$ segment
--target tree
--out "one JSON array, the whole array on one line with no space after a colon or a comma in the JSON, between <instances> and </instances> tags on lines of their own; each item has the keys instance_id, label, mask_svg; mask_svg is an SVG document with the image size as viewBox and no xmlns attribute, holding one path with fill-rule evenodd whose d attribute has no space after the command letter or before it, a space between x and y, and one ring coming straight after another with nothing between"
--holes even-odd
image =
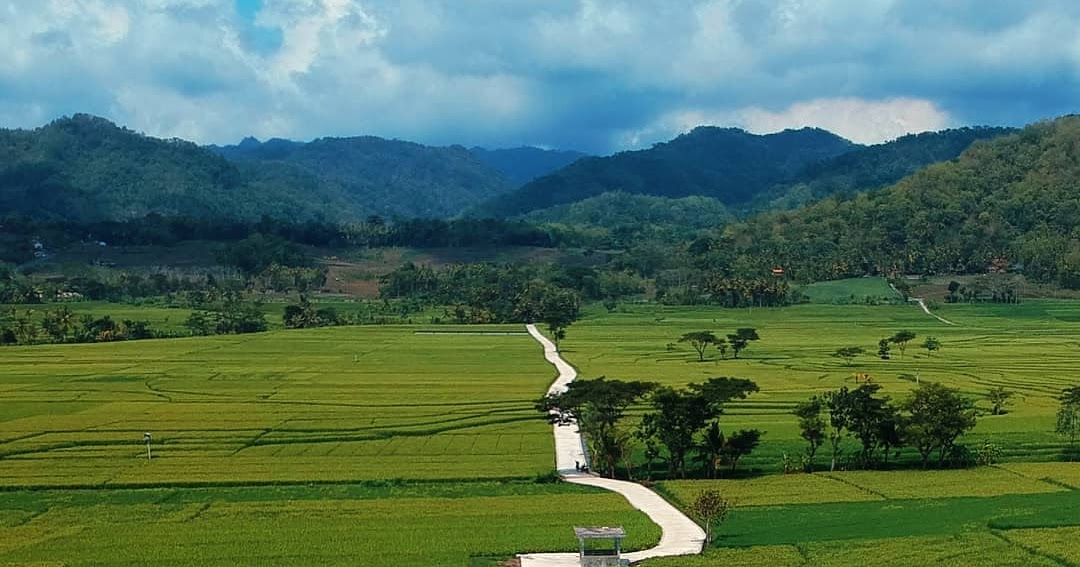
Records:
<instances>
[{"instance_id":1,"label":"tree","mask_svg":"<svg viewBox=\"0 0 1080 567\"><path fill-rule=\"evenodd\" d=\"M717 469L724 450L726 439L719 427L719 423L713 420L703 436L700 448L700 456L705 465L708 478L715 478Z\"/></svg>"},{"instance_id":2,"label":"tree","mask_svg":"<svg viewBox=\"0 0 1080 567\"><path fill-rule=\"evenodd\" d=\"M988 391L987 397L991 404L991 415L1001 415L1005 413L1004 409L1013 395L1013 392L1006 390L1003 386L999 386Z\"/></svg>"},{"instance_id":3,"label":"tree","mask_svg":"<svg viewBox=\"0 0 1080 567\"><path fill-rule=\"evenodd\" d=\"M1059 397L1060 405L1057 414L1055 432L1065 437L1069 440L1070 449L1075 449L1077 440L1080 436L1080 386L1076 386L1065 389Z\"/></svg>"},{"instance_id":4,"label":"tree","mask_svg":"<svg viewBox=\"0 0 1080 567\"><path fill-rule=\"evenodd\" d=\"M533 282L528 285L516 300L514 308L514 316L519 320L527 322L544 322L558 349L560 341L566 337L566 328L572 324L579 316L581 300L577 293L569 289L541 282Z\"/></svg>"},{"instance_id":5,"label":"tree","mask_svg":"<svg viewBox=\"0 0 1080 567\"><path fill-rule=\"evenodd\" d=\"M706 546L712 543L714 527L720 525L726 518L734 507L731 501L724 498L718 490L707 489L698 493L689 509L690 513L704 526Z\"/></svg>"},{"instance_id":6,"label":"tree","mask_svg":"<svg viewBox=\"0 0 1080 567\"><path fill-rule=\"evenodd\" d=\"M949 293L946 299L947 303L958 303L958 298L957 293L961 286L959 282L954 281L950 281L947 288Z\"/></svg>"},{"instance_id":7,"label":"tree","mask_svg":"<svg viewBox=\"0 0 1080 567\"><path fill-rule=\"evenodd\" d=\"M906 433L909 442L917 449L921 457L923 468L927 466L931 453L937 449L939 465L943 464L945 458L953 448L958 437L975 426L976 422L975 412L973 403L964 397L956 390L938 383L921 382L902 405L909 415Z\"/></svg>"},{"instance_id":8,"label":"tree","mask_svg":"<svg viewBox=\"0 0 1080 567\"><path fill-rule=\"evenodd\" d=\"M581 298L573 291L561 288L553 288L543 299L541 307L542 311L540 320L545 323L555 342L557 350L561 341L566 335L566 328L572 324L579 316Z\"/></svg>"},{"instance_id":9,"label":"tree","mask_svg":"<svg viewBox=\"0 0 1080 567\"><path fill-rule=\"evenodd\" d=\"M891 449L898 449L903 446L906 441L905 437L905 433L907 426L907 419L902 415L897 407L890 404L885 406L882 418L878 423L876 433L877 443L881 446L884 456L884 465L888 467Z\"/></svg>"},{"instance_id":10,"label":"tree","mask_svg":"<svg viewBox=\"0 0 1080 567\"><path fill-rule=\"evenodd\" d=\"M826 438L826 424L821 415L822 407L822 400L816 396L807 401L797 405L794 413L797 417L800 430L800 436L809 443L806 451L808 472L813 472L815 454Z\"/></svg>"},{"instance_id":11,"label":"tree","mask_svg":"<svg viewBox=\"0 0 1080 567\"><path fill-rule=\"evenodd\" d=\"M195 336L207 336L213 334L216 326L213 315L206 311L192 311L183 325Z\"/></svg>"},{"instance_id":12,"label":"tree","mask_svg":"<svg viewBox=\"0 0 1080 567\"><path fill-rule=\"evenodd\" d=\"M731 345L734 358L738 358L739 353L747 348L750 341L756 341L760 339L759 335L754 328L738 328L734 334L727 335L727 338Z\"/></svg>"},{"instance_id":13,"label":"tree","mask_svg":"<svg viewBox=\"0 0 1080 567\"><path fill-rule=\"evenodd\" d=\"M838 358L843 358L846 362L847 366L852 366L854 359L865 352L864 348L856 346L848 346L836 350L832 356Z\"/></svg>"},{"instance_id":14,"label":"tree","mask_svg":"<svg viewBox=\"0 0 1080 567\"><path fill-rule=\"evenodd\" d=\"M933 352L940 350L941 346L941 342L935 337L927 337L921 345L926 351L927 349L928 357L932 355Z\"/></svg>"},{"instance_id":15,"label":"tree","mask_svg":"<svg viewBox=\"0 0 1080 567\"><path fill-rule=\"evenodd\" d=\"M863 384L851 392L848 402L849 408L849 426L852 434L860 441L862 448L860 456L863 466L869 467L873 460L873 455L880 439L881 425L889 416L889 410L888 397L876 397L881 386L877 384Z\"/></svg>"},{"instance_id":16,"label":"tree","mask_svg":"<svg viewBox=\"0 0 1080 567\"><path fill-rule=\"evenodd\" d=\"M686 475L686 457L695 446L695 437L716 414L711 404L702 396L694 392L665 387L653 391L650 400L653 411L643 416L643 421L669 453L669 468L672 475L677 475L684 479Z\"/></svg>"},{"instance_id":17,"label":"tree","mask_svg":"<svg viewBox=\"0 0 1080 567\"><path fill-rule=\"evenodd\" d=\"M536 402L536 409L548 415L552 422L563 425L577 423L593 451L593 457L605 463L608 475L614 477L614 465L622 458L621 450L627 444L620 442L617 425L629 406L636 402L654 388L653 384L639 381L627 382L600 377L592 380L577 380L571 383L565 392L547 395Z\"/></svg>"},{"instance_id":18,"label":"tree","mask_svg":"<svg viewBox=\"0 0 1080 567\"><path fill-rule=\"evenodd\" d=\"M700 384L690 384L689 388L703 397L717 414L722 413L723 404L735 399L744 399L750 394L759 391L759 387L753 381L741 378L719 377L713 377Z\"/></svg>"},{"instance_id":19,"label":"tree","mask_svg":"<svg viewBox=\"0 0 1080 567\"><path fill-rule=\"evenodd\" d=\"M897 345L903 358L907 345L910 341L916 338L916 334L908 330L902 330L893 335L889 340L892 343Z\"/></svg>"},{"instance_id":20,"label":"tree","mask_svg":"<svg viewBox=\"0 0 1080 567\"><path fill-rule=\"evenodd\" d=\"M828 413L828 437L831 447L831 457L830 472L835 471L841 452L841 443L851 424L851 394L848 388L845 386L835 391L828 392L822 397L823 404Z\"/></svg>"},{"instance_id":21,"label":"tree","mask_svg":"<svg viewBox=\"0 0 1080 567\"><path fill-rule=\"evenodd\" d=\"M891 350L890 341L888 338L884 338L879 341L878 346L879 346L877 355L883 360L888 360L892 357L890 356Z\"/></svg>"},{"instance_id":22,"label":"tree","mask_svg":"<svg viewBox=\"0 0 1080 567\"><path fill-rule=\"evenodd\" d=\"M750 430L739 430L729 436L724 446L723 456L730 465L730 470L734 472L741 457L750 454L760 443L761 431L756 429Z\"/></svg>"},{"instance_id":23,"label":"tree","mask_svg":"<svg viewBox=\"0 0 1080 567\"><path fill-rule=\"evenodd\" d=\"M729 344L726 338L718 337L716 341L715 345L721 356L721 360L726 360L727 354L729 350Z\"/></svg>"},{"instance_id":24,"label":"tree","mask_svg":"<svg viewBox=\"0 0 1080 567\"><path fill-rule=\"evenodd\" d=\"M709 346L717 342L717 337L710 331L699 331L697 332L691 332L683 334L678 341L681 343L689 343L699 355L699 362L704 360L704 355L705 351Z\"/></svg>"}]
</instances>

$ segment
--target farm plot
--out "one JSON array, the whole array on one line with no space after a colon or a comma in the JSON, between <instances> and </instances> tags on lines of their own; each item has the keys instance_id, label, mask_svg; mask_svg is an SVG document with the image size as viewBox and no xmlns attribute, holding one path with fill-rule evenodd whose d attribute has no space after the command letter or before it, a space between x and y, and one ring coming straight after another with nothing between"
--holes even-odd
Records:
<instances>
[{"instance_id":1,"label":"farm plot","mask_svg":"<svg viewBox=\"0 0 1080 567\"><path fill-rule=\"evenodd\" d=\"M626 543L632 550L649 546L659 538L659 530L618 496L575 486L488 482L471 484L345 485L326 487L287 487L13 492L0 501L0 564L127 565L351 565L407 567L492 565L518 551L563 551L574 545L568 521L624 524L630 535Z\"/></svg>"},{"instance_id":2,"label":"farm plot","mask_svg":"<svg viewBox=\"0 0 1080 567\"><path fill-rule=\"evenodd\" d=\"M320 329L254 335L90 345L45 346L3 349L0 357L0 486L12 487L246 483L253 482L337 482L379 479L458 479L531 477L551 470L553 458L550 429L531 403L548 386L553 374L528 336L416 336L414 327ZM143 432L152 432L154 459L147 463Z\"/></svg>"},{"instance_id":3,"label":"farm plot","mask_svg":"<svg viewBox=\"0 0 1080 567\"><path fill-rule=\"evenodd\" d=\"M869 374L884 394L900 400L920 381L937 381L960 390L988 412L987 392L998 385L1014 393L1005 415L982 415L976 428L963 442L976 445L987 438L1003 449L1005 460L1043 461L1060 459L1067 445L1053 433L1058 394L1065 387L1080 384L1075 368L1080 361L1080 305L1066 301L1033 301L1019 305L949 305L940 314L962 324L951 327L927 316L914 305L801 305L776 309L731 309L622 304L612 314L596 308L571 328L561 348L567 360L579 368L581 376L653 381L678 386L716 376L733 376L754 379L762 391L728 405L720 422L724 429L756 428L764 431L761 447L742 461L748 468L779 471L782 454L797 455L805 448L791 412L795 404L821 392L856 383L856 374ZM710 348L703 363L688 345L676 342L683 333L712 329L719 337L740 327L755 327L760 335L737 359ZM878 339L907 329L919 335L902 356L895 349L889 361L876 357ZM844 346L861 346L867 351L850 364L831 355ZM927 336L938 337L943 349L931 354L917 346Z\"/></svg>"},{"instance_id":4,"label":"farm plot","mask_svg":"<svg viewBox=\"0 0 1080 567\"><path fill-rule=\"evenodd\" d=\"M700 557L645 562L646 567L686 566L699 567L718 565L861 566L872 556L874 565L1058 565L1075 563L1074 542L1080 520L1075 513L1080 505L1080 491L1065 487L1056 482L1018 474L1012 467L1024 470L1027 465L1009 465L1009 469L996 467L957 471L901 472L870 472L800 475L743 480L661 482L660 489L682 507L704 488L717 489L740 506L718 530L713 547ZM1036 464L1031 474L1057 474L1057 470L1043 470L1049 464Z\"/></svg>"}]
</instances>

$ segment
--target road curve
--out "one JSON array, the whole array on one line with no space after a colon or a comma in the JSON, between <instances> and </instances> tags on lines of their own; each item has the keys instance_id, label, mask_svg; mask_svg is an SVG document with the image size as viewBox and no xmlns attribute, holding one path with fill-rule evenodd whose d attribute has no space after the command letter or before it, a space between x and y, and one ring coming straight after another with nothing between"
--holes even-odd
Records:
<instances>
[{"instance_id":1,"label":"road curve","mask_svg":"<svg viewBox=\"0 0 1080 567\"><path fill-rule=\"evenodd\" d=\"M580 434L575 424L553 426L554 431L557 471L566 482L603 488L623 495L631 505L644 513L662 529L662 535L658 546L642 551L627 553L622 556L632 562L658 557L701 553L705 537L704 531L698 525L653 491L637 483L604 478L576 471L575 461L581 463L586 461ZM554 343L537 330L536 326L531 324L526 326L530 335L543 346L545 359L557 368L558 376L548 390L549 395L563 392L577 376L576 370L560 356ZM519 554L522 567L578 567L578 555L574 553ZM569 539L570 531L568 525L567 534Z\"/></svg>"}]
</instances>

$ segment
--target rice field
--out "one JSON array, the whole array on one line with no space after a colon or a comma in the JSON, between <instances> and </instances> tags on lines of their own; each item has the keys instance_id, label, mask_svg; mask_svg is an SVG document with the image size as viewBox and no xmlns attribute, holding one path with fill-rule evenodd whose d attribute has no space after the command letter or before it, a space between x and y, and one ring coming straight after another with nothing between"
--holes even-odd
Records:
<instances>
[{"instance_id":1,"label":"rice field","mask_svg":"<svg viewBox=\"0 0 1080 567\"><path fill-rule=\"evenodd\" d=\"M872 558L872 565L1075 565L1075 538L1080 527L1080 490L1066 486L1048 476L1079 466L1071 463L1035 464L947 471L854 472L773 476L742 480L660 482L659 490L679 506L686 506L702 488L716 489L737 504L736 510L717 531L714 546L699 557L644 562L647 567L745 565L770 565L859 567Z\"/></svg>"},{"instance_id":2,"label":"rice field","mask_svg":"<svg viewBox=\"0 0 1080 567\"><path fill-rule=\"evenodd\" d=\"M617 495L553 484L482 483L477 485L444 483L402 487L356 486L310 487L44 491L5 493L0 502L0 564L37 564L77 566L191 565L210 566L247 565L303 566L310 565L358 565L408 567L493 565L519 551L562 551L574 542L567 520L589 523L618 523L628 528L630 548L644 548L659 539L659 530Z\"/></svg>"},{"instance_id":3,"label":"rice field","mask_svg":"<svg viewBox=\"0 0 1080 567\"><path fill-rule=\"evenodd\" d=\"M658 529L618 496L571 485L542 483L554 465L550 427L531 406L554 376L535 342L523 335L416 334L428 325L315 329L247 335L85 345L48 345L0 349L0 565L331 565L492 567L519 552L570 551L576 547L571 525L624 525L628 550L649 547L659 540ZM1005 462L994 467L959 471L860 471L658 483L660 493L683 506L703 487L716 487L739 506L702 557L650 561L646 566L779 565L865 566L867 556L877 565L1068 565L1077 563L1074 541L1080 524L1080 464L1058 462L1065 444L1052 433L1057 391L1080 381L1080 306L1064 301L1032 302L1017 306L944 306L939 313L959 325L945 326L910 305L804 305L780 309L735 310L625 305L610 313L594 306L570 329L561 351L587 377L644 379L679 385L713 376L752 377L763 391L729 407L721 422L725 429L754 427L766 431L760 449L740 462L740 469L776 473L782 453L803 450L790 408L815 393L854 383L853 372L870 373L886 394L900 399L915 385L905 374L947 383L980 400L992 386L1003 385L1016 393L1006 415L983 417L967 444L989 439L1005 449ZM875 346L877 339L902 329L939 337L944 348L930 356L915 345L887 362L865 354L850 367L829 355L843 345ZM715 351L704 364L677 338L687 331L710 330L722 334L744 326L756 327L762 336L736 360L722 360ZM520 331L520 327L438 327L438 331ZM151 431L153 459L147 461L143 433Z\"/></svg>"},{"instance_id":4,"label":"rice field","mask_svg":"<svg viewBox=\"0 0 1080 567\"><path fill-rule=\"evenodd\" d=\"M552 372L528 336L473 336L417 335L415 327L337 328L236 336L119 343L5 348L0 355L0 485L8 487L250 483L408 479L524 478L550 471L553 459L550 429L530 405L551 380ZM151 431L153 459L147 462L143 433Z\"/></svg>"},{"instance_id":5,"label":"rice field","mask_svg":"<svg viewBox=\"0 0 1080 567\"><path fill-rule=\"evenodd\" d=\"M1046 300L1014 305L947 305L936 312L958 325L948 326L926 315L916 305L803 305L774 309L729 309L625 304L610 313L598 308L570 328L561 350L584 378L600 376L683 385L716 376L752 378L762 389L744 401L730 403L720 424L726 429L755 428L765 431L760 448L739 464L766 472L779 471L782 453L799 454L804 447L791 412L796 403L843 385L855 387L855 373L868 373L884 394L900 400L921 380L936 381L959 389L987 411L986 393L999 385L1015 393L1004 416L981 415L977 428L963 440L974 445L988 439L1002 448L1005 460L1026 461L1060 460L1067 446L1053 431L1058 394L1065 387L1080 384L1080 302ZM721 336L740 327L755 327L761 337L736 359L711 349L705 362L698 362L696 351L676 341L685 332L710 330ZM894 347L890 361L877 358L877 341L905 328L919 335L902 356ZM850 365L832 355L838 348L859 345L867 351ZM918 346L927 335L939 338L942 350L929 354Z\"/></svg>"}]
</instances>

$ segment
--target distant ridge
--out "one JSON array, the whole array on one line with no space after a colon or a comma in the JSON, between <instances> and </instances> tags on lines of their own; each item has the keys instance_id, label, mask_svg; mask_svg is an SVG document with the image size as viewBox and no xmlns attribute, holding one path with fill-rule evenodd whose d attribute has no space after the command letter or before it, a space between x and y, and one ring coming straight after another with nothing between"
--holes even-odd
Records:
<instances>
[{"instance_id":1,"label":"distant ridge","mask_svg":"<svg viewBox=\"0 0 1080 567\"><path fill-rule=\"evenodd\" d=\"M860 146L824 130L808 128L758 136L736 128L699 127L670 141L645 150L625 152L608 157L582 159L557 172L537 179L517 190L495 198L471 212L478 216L512 216L581 200L612 191L674 198L696 196L715 198L728 205L747 202L759 193L788 178L806 165L851 151Z\"/></svg>"}]
</instances>

